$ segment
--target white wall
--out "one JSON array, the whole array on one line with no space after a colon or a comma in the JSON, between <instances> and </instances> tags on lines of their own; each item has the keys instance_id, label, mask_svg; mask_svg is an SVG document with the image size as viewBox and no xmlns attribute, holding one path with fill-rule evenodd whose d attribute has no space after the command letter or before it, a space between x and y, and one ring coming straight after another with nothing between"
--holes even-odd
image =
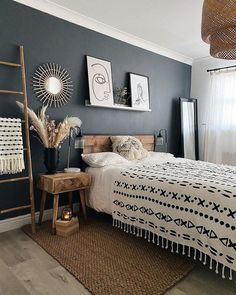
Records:
<instances>
[{"instance_id":1,"label":"white wall","mask_svg":"<svg viewBox=\"0 0 236 295\"><path fill-rule=\"evenodd\" d=\"M206 105L208 89L210 85L210 73L206 70L227 66L236 65L236 61L230 61L217 59L209 57L210 58L205 58L194 62L192 67L191 88L191 98L198 98L198 115L199 137L199 145L200 159L203 160L204 133L205 129L205 125L207 113L211 111L206 109Z\"/></svg>"}]
</instances>

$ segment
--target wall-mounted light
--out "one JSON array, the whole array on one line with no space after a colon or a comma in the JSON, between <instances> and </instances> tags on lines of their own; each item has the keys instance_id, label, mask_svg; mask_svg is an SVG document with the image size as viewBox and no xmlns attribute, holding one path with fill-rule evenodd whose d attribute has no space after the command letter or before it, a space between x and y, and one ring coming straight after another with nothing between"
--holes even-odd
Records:
<instances>
[{"instance_id":1,"label":"wall-mounted light","mask_svg":"<svg viewBox=\"0 0 236 295\"><path fill-rule=\"evenodd\" d=\"M76 149L80 149L79 154L79 163L81 163L81 155L84 145L84 141L81 129L79 126L74 127L76 128L71 128L70 131L69 141L68 145L67 164L67 168L64 169L65 172L80 172L81 170L80 168L74 167L70 167L71 146L71 142L73 139L73 135L75 134L74 144L74 148Z\"/></svg>"},{"instance_id":2,"label":"wall-mounted light","mask_svg":"<svg viewBox=\"0 0 236 295\"><path fill-rule=\"evenodd\" d=\"M75 138L74 147L76 149L78 149L83 150L84 148L84 140L81 128L80 129Z\"/></svg>"},{"instance_id":3,"label":"wall-mounted light","mask_svg":"<svg viewBox=\"0 0 236 295\"><path fill-rule=\"evenodd\" d=\"M161 148L161 151L167 152L167 144L168 142L167 137L168 139L167 134L167 130L165 129L161 129L157 135L156 136L155 147L155 151L158 151L158 148Z\"/></svg>"},{"instance_id":4,"label":"wall-mounted light","mask_svg":"<svg viewBox=\"0 0 236 295\"><path fill-rule=\"evenodd\" d=\"M82 172L84 169L84 163L82 159L83 150L84 148L85 142L82 132L81 128L80 130L76 137L75 138L74 148L77 149L78 149L78 159L79 167L80 165Z\"/></svg>"}]
</instances>

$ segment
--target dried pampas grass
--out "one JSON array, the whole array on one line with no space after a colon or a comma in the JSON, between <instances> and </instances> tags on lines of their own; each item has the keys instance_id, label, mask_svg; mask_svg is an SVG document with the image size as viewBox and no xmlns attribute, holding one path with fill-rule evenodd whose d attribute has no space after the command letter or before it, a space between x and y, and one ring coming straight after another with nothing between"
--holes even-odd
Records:
<instances>
[{"instance_id":1,"label":"dried pampas grass","mask_svg":"<svg viewBox=\"0 0 236 295\"><path fill-rule=\"evenodd\" d=\"M47 106L43 106L37 116L34 111L28 108L28 115L32 125L30 129L36 132L38 138L45 148L57 148L65 139L69 137L71 130L77 127L81 127L82 121L77 117L67 117L61 122L57 125L55 124L55 120L50 120L46 114ZM23 113L24 110L24 105L20 102L16 102L20 108Z\"/></svg>"},{"instance_id":2,"label":"dried pampas grass","mask_svg":"<svg viewBox=\"0 0 236 295\"><path fill-rule=\"evenodd\" d=\"M82 121L77 117L66 117L62 122L58 124L58 131L57 136L55 142L55 147L58 147L60 143L64 141L70 134L70 132L71 128L80 127L82 123Z\"/></svg>"},{"instance_id":3,"label":"dried pampas grass","mask_svg":"<svg viewBox=\"0 0 236 295\"><path fill-rule=\"evenodd\" d=\"M44 147L49 147L48 137L44 124L45 123L41 121L40 117L37 117L37 116L33 110L29 108L27 108L28 110L28 116L32 124L41 140ZM22 112L24 112L24 104L18 101L16 101L17 105L18 105Z\"/></svg>"}]
</instances>

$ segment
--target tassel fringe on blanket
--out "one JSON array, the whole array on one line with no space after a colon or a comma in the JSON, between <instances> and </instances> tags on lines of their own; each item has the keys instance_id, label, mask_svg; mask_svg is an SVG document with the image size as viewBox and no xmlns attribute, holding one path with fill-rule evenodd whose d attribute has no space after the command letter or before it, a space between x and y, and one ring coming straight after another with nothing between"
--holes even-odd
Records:
<instances>
[{"instance_id":1,"label":"tassel fringe on blanket","mask_svg":"<svg viewBox=\"0 0 236 295\"><path fill-rule=\"evenodd\" d=\"M112 198L112 217L118 222L117 226L124 227L122 223L126 223L125 229L132 233L139 234L151 242L158 244L162 247L189 256L206 264L217 273L221 273L223 278L227 277L232 280L236 272L236 244L235 235L236 205L235 201L236 191L236 166L217 165L212 163L175 158L167 162L162 163L157 161L152 164L132 165L128 167L117 169L113 175Z\"/></svg>"},{"instance_id":2,"label":"tassel fringe on blanket","mask_svg":"<svg viewBox=\"0 0 236 295\"><path fill-rule=\"evenodd\" d=\"M235 272L231 269L225 266L214 260L206 254L198 250L188 246L179 244L157 235L145 229L142 229L132 225L124 223L117 219L113 219L113 226L124 230L124 232L129 233L148 240L148 242L156 243L157 246L160 246L165 249L170 249L172 253L182 254L191 257L195 260L199 259L204 265L209 264L209 268L212 269L214 264L215 272L217 274L221 273L223 279L228 278L229 280L233 280L233 273L235 277Z\"/></svg>"},{"instance_id":3,"label":"tassel fringe on blanket","mask_svg":"<svg viewBox=\"0 0 236 295\"><path fill-rule=\"evenodd\" d=\"M21 119L4 118L0 118L0 174L12 174L21 172L25 168L23 154L23 143L21 125Z\"/></svg>"}]
</instances>

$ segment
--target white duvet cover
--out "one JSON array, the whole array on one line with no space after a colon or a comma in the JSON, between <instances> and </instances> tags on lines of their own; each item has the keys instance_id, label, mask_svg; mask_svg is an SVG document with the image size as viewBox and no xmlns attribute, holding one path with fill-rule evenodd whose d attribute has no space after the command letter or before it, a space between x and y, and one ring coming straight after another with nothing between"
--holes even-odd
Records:
<instances>
[{"instance_id":1,"label":"white duvet cover","mask_svg":"<svg viewBox=\"0 0 236 295\"><path fill-rule=\"evenodd\" d=\"M172 154L166 153L149 152L148 157L140 161L131 161L127 164L123 164L108 165L101 168L97 168L87 167L86 171L92 176L92 184L88 192L89 196L88 201L88 206L94 209L99 212L103 212L112 215L112 191L113 181L118 173L122 170L122 169L138 165L148 164L147 165L151 164L160 163L159 164L167 162L176 161L178 158L174 158Z\"/></svg>"},{"instance_id":2,"label":"white duvet cover","mask_svg":"<svg viewBox=\"0 0 236 295\"><path fill-rule=\"evenodd\" d=\"M150 153L148 158L141 161L132 162L125 164L109 165L102 168L88 168L87 172L92 175L92 184L89 197L89 205L96 210L104 212L112 215L114 225L126 231L146 238L154 243L170 249L178 251L179 245L183 245L183 254L189 255L194 248L194 258L198 258L205 264L209 258L211 269L214 262L215 272L222 271L222 277L229 276L232 280L232 275L236 270L236 242L235 238L236 226L236 167L212 164L205 162L189 160L155 153Z\"/></svg>"}]
</instances>

